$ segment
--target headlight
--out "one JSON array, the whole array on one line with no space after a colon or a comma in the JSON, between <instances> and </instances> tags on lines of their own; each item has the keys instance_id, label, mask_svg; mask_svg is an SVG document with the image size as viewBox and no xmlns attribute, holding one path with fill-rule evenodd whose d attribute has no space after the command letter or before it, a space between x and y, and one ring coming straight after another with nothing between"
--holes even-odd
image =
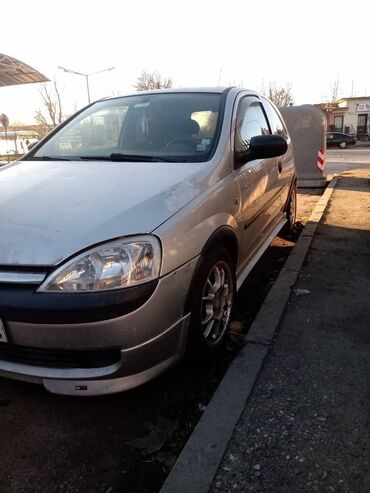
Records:
<instances>
[{"instance_id":1,"label":"headlight","mask_svg":"<svg viewBox=\"0 0 370 493\"><path fill-rule=\"evenodd\" d=\"M72 259L50 274L38 289L39 292L85 292L100 291L124 288L147 282L159 277L161 258L161 250L159 240L153 236L136 236L138 237L125 238L105 243L83 253Z\"/></svg>"}]
</instances>

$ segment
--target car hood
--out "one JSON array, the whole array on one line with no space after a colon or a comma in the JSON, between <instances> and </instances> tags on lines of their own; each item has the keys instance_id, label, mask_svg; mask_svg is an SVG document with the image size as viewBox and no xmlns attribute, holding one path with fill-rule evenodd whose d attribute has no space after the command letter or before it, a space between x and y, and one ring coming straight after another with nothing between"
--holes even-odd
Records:
<instances>
[{"instance_id":1,"label":"car hood","mask_svg":"<svg viewBox=\"0 0 370 493\"><path fill-rule=\"evenodd\" d=\"M148 233L152 231L201 193L207 183L207 165L198 163L162 163L151 162L143 163L79 161L22 161L0 168L0 265L27 266L53 266L79 251L97 243L121 236Z\"/></svg>"}]
</instances>

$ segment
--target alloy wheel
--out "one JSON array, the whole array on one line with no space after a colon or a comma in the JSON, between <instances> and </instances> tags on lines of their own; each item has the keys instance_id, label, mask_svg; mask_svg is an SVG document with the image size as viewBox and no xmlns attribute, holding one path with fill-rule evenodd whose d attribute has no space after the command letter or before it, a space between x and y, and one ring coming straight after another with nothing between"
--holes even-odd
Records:
<instances>
[{"instance_id":1,"label":"alloy wheel","mask_svg":"<svg viewBox=\"0 0 370 493\"><path fill-rule=\"evenodd\" d=\"M232 276L230 268L224 261L218 261L212 268L209 273L204 287L202 296L201 313L202 332L204 338L208 344L213 345L217 344L222 338L227 329L231 314L234 294Z\"/></svg>"}]
</instances>

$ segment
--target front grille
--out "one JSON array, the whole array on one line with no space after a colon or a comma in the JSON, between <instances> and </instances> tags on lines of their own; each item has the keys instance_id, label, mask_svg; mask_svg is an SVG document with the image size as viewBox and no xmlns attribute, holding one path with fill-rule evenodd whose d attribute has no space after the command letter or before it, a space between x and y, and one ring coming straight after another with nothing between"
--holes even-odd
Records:
<instances>
[{"instance_id":1,"label":"front grille","mask_svg":"<svg viewBox=\"0 0 370 493\"><path fill-rule=\"evenodd\" d=\"M116 349L100 350L73 350L45 349L19 346L15 346L7 344L0 344L0 360L32 366L63 369L83 369L107 367L116 363L120 360L120 350Z\"/></svg>"},{"instance_id":2,"label":"front grille","mask_svg":"<svg viewBox=\"0 0 370 493\"><path fill-rule=\"evenodd\" d=\"M45 278L47 274L47 270L44 268L40 268L24 267L0 266L0 283L4 284L25 285L40 285Z\"/></svg>"}]
</instances>

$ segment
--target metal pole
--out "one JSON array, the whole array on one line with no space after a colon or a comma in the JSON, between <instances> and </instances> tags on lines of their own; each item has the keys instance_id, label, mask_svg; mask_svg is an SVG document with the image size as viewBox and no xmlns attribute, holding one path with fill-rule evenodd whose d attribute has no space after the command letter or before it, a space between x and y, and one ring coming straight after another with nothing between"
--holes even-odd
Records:
<instances>
[{"instance_id":1,"label":"metal pole","mask_svg":"<svg viewBox=\"0 0 370 493\"><path fill-rule=\"evenodd\" d=\"M6 146L7 152L7 163L9 163L9 159L8 146L8 141L7 130L7 126L6 124L4 125L5 133Z\"/></svg>"},{"instance_id":2,"label":"metal pole","mask_svg":"<svg viewBox=\"0 0 370 493\"><path fill-rule=\"evenodd\" d=\"M86 79L87 92L88 96L88 102L90 105L91 100L90 102L90 97L89 82L88 77L90 76L87 74L85 75Z\"/></svg>"},{"instance_id":3,"label":"metal pole","mask_svg":"<svg viewBox=\"0 0 370 493\"><path fill-rule=\"evenodd\" d=\"M112 67L95 72L88 74L83 73L67 69L67 68L60 66L57 67L65 72L75 74L77 75L84 76L86 80L87 93L88 97L88 103L90 104L91 102L89 84L89 79L88 81L89 76L108 71L112 70L116 67Z\"/></svg>"}]
</instances>

